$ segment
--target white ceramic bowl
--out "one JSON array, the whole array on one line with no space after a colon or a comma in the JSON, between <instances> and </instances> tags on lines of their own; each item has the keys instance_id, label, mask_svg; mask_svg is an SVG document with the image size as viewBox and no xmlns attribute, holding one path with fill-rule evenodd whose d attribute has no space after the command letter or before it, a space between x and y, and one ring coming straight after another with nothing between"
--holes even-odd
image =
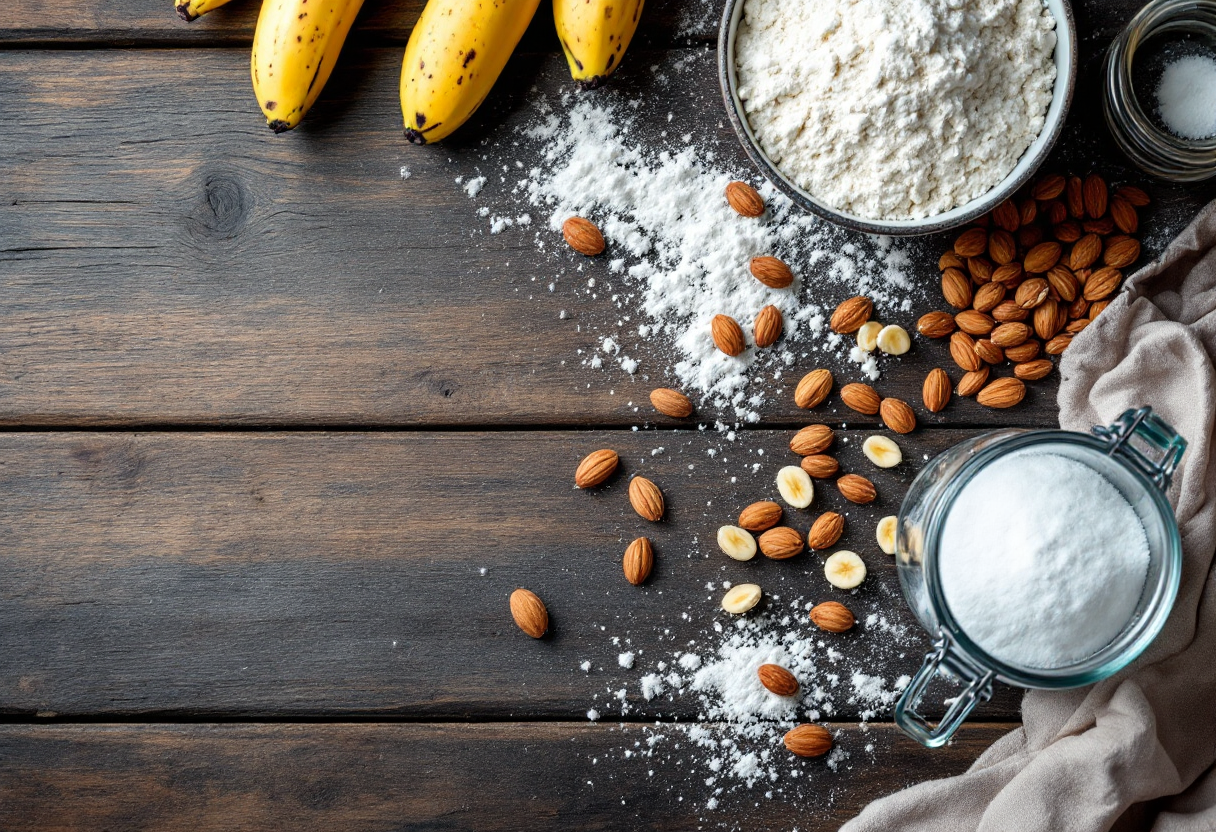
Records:
<instances>
[{"instance_id":1,"label":"white ceramic bowl","mask_svg":"<svg viewBox=\"0 0 1216 832\"><path fill-rule=\"evenodd\" d=\"M1056 79L1043 130L1007 176L984 195L944 213L916 220L875 220L857 216L828 206L787 178L758 145L737 92L736 67L734 56L736 36L745 0L726 0L718 44L718 57L720 80L728 116L747 154L767 178L798 205L831 222L863 233L900 236L911 236L940 232L960 226L986 213L1011 196L1033 175L1048 155L1062 131L1073 94L1076 74L1076 38L1073 14L1068 0L1046 0L1046 5L1056 20L1057 45L1054 54Z\"/></svg>"}]
</instances>

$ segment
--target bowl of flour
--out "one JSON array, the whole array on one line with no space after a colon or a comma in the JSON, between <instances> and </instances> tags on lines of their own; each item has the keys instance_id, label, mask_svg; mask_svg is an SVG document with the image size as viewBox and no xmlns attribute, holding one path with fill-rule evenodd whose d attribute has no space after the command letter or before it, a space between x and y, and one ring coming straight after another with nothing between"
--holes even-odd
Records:
<instances>
[{"instance_id":1,"label":"bowl of flour","mask_svg":"<svg viewBox=\"0 0 1216 832\"><path fill-rule=\"evenodd\" d=\"M747 154L770 181L803 208L842 226L872 234L917 235L952 229L984 214L1016 192L1035 172L1060 135L1072 96L1076 71L1076 33L1068 0L727 0L719 40L719 70L727 112Z\"/></svg>"}]
</instances>

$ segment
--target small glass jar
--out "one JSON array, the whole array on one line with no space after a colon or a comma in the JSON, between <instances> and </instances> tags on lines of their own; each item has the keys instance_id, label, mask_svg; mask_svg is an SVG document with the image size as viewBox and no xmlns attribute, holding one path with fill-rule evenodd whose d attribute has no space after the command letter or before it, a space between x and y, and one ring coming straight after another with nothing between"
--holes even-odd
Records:
<instances>
[{"instance_id":1,"label":"small glass jar","mask_svg":"<svg viewBox=\"0 0 1216 832\"><path fill-rule=\"evenodd\" d=\"M918 621L935 639L932 650L896 705L894 719L903 731L927 747L945 744L976 705L990 697L996 681L1031 688L1060 689L1092 684L1125 668L1152 642L1164 624L1177 593L1182 564L1181 543L1173 511L1164 494L1187 443L1147 407L1125 413L1113 426L1094 428L1091 434L1054 430L1007 429L974 437L944 452L918 474L902 504L897 525L896 555L901 588ZM977 473L995 461L1028 448L1068 457L1093 469L1118 490L1137 514L1149 543L1149 566L1136 610L1119 634L1106 646L1079 662L1050 668L1026 667L999 660L982 649L955 620L942 590L938 549L942 529L958 495ZM927 687L939 674L964 686L936 727L917 711Z\"/></svg>"},{"instance_id":2,"label":"small glass jar","mask_svg":"<svg viewBox=\"0 0 1216 832\"><path fill-rule=\"evenodd\" d=\"M1105 67L1104 115L1117 146L1139 167L1150 175L1175 182L1197 182L1216 176L1216 136L1193 140L1173 135L1156 115L1155 86L1147 84L1162 68L1151 64L1163 62L1172 49L1179 55L1196 47L1216 57L1216 0L1151 0L1129 23L1109 47Z\"/></svg>"}]
</instances>

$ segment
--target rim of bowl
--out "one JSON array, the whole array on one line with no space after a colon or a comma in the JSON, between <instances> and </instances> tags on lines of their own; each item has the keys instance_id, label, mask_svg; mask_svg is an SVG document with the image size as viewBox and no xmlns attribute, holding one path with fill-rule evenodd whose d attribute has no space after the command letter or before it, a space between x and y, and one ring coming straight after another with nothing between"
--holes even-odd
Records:
<instances>
[{"instance_id":1,"label":"rim of bowl","mask_svg":"<svg viewBox=\"0 0 1216 832\"><path fill-rule=\"evenodd\" d=\"M1069 0L1058 0L1063 16L1052 13L1056 20L1057 50L1062 39L1069 45L1069 57L1062 77L1058 69L1044 129L1018 160L1013 171L986 193L945 213L914 220L873 220L840 211L818 201L813 195L794 184L769 159L756 142L736 91L736 75L733 57L735 37L745 0L726 0L718 38L719 79L725 108L732 127L746 154L766 178L797 205L821 218L848 229L874 235L899 236L919 236L950 230L961 226L985 214L1014 194L1036 173L1053 149L1063 130L1074 94L1077 70L1077 47L1074 14ZM1021 171L1017 169L1029 155L1029 161ZM1060 106L1051 117L1058 100Z\"/></svg>"}]
</instances>

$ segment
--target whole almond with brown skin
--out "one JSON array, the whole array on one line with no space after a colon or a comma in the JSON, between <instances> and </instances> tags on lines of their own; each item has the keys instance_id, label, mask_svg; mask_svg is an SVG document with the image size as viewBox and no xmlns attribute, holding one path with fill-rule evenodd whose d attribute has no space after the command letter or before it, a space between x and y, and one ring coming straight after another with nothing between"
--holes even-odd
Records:
<instances>
[{"instance_id":1,"label":"whole almond with brown skin","mask_svg":"<svg viewBox=\"0 0 1216 832\"><path fill-rule=\"evenodd\" d=\"M1088 311L1088 316L1090 320L1094 320L1109 306L1110 302L1109 300L1103 300L1092 303Z\"/></svg>"},{"instance_id":2,"label":"whole almond with brown skin","mask_svg":"<svg viewBox=\"0 0 1216 832\"><path fill-rule=\"evenodd\" d=\"M1132 205L1136 207L1145 207L1150 203L1150 199L1147 193L1138 187L1130 185L1122 185L1116 190L1116 194L1127 201Z\"/></svg>"},{"instance_id":3,"label":"whole almond with brown skin","mask_svg":"<svg viewBox=\"0 0 1216 832\"><path fill-rule=\"evenodd\" d=\"M876 498L876 491L872 482L868 479L855 474L845 474L838 479L836 483L839 491L849 501L858 504L868 504Z\"/></svg>"},{"instance_id":4,"label":"whole almond with brown skin","mask_svg":"<svg viewBox=\"0 0 1216 832\"><path fill-rule=\"evenodd\" d=\"M1010 299L1002 302L992 310L991 314L996 321L1003 323L1013 321L1024 321L1029 317L1030 311L1023 308L1014 300Z\"/></svg>"},{"instance_id":5,"label":"whole almond with brown skin","mask_svg":"<svg viewBox=\"0 0 1216 832\"><path fill-rule=\"evenodd\" d=\"M1062 253L1062 247L1057 241L1041 242L1032 248L1027 254L1023 261L1024 270L1029 273L1044 273L1058 262Z\"/></svg>"},{"instance_id":6,"label":"whole almond with brown skin","mask_svg":"<svg viewBox=\"0 0 1216 832\"><path fill-rule=\"evenodd\" d=\"M1068 308L1068 314L1070 318L1076 318L1086 316L1090 307L1090 302L1084 299L1083 295L1079 295Z\"/></svg>"},{"instance_id":7,"label":"whole almond with brown skin","mask_svg":"<svg viewBox=\"0 0 1216 832\"><path fill-rule=\"evenodd\" d=\"M750 218L760 217L764 213L765 204L762 198L754 188L748 184L740 181L732 181L726 186L725 193L728 202L735 211L742 216Z\"/></svg>"},{"instance_id":8,"label":"whole almond with brown skin","mask_svg":"<svg viewBox=\"0 0 1216 832\"><path fill-rule=\"evenodd\" d=\"M1021 308L1029 310L1035 308L1046 300L1049 294L1050 286L1047 280L1041 277L1032 277L1020 284L1015 293L1014 300Z\"/></svg>"},{"instance_id":9,"label":"whole almond with brown skin","mask_svg":"<svg viewBox=\"0 0 1216 832\"><path fill-rule=\"evenodd\" d=\"M780 310L769 304L759 312L754 322L754 340L758 348L767 348L776 342L781 336L783 329L783 320Z\"/></svg>"},{"instance_id":10,"label":"whole almond with brown skin","mask_svg":"<svg viewBox=\"0 0 1216 832\"><path fill-rule=\"evenodd\" d=\"M959 382L955 390L958 395L968 397L976 395L983 387L986 383L988 379L990 371L989 367L985 365L976 371L965 373Z\"/></svg>"},{"instance_id":11,"label":"whole almond with brown skin","mask_svg":"<svg viewBox=\"0 0 1216 832\"><path fill-rule=\"evenodd\" d=\"M580 217L570 217L563 223L562 230L564 239L571 248L580 253L589 256L594 256L603 252L605 248L605 241L598 227L587 219Z\"/></svg>"},{"instance_id":12,"label":"whole almond with brown skin","mask_svg":"<svg viewBox=\"0 0 1216 832\"><path fill-rule=\"evenodd\" d=\"M1022 401L1025 395L1025 385L1020 379L1007 377L995 379L977 393L977 402L983 406L1000 409L1012 407Z\"/></svg>"},{"instance_id":13,"label":"whole almond with brown skin","mask_svg":"<svg viewBox=\"0 0 1216 832\"><path fill-rule=\"evenodd\" d=\"M991 332L995 326L994 319L986 313L977 311L973 309L967 309L959 312L955 317L955 322L959 330L969 335L977 337L984 336Z\"/></svg>"},{"instance_id":14,"label":"whole almond with brown skin","mask_svg":"<svg viewBox=\"0 0 1216 832\"><path fill-rule=\"evenodd\" d=\"M869 320L873 309L873 303L869 298L862 296L857 296L848 299L841 303L832 314L829 324L834 333L848 334L856 332L861 326Z\"/></svg>"},{"instance_id":15,"label":"whole almond with brown skin","mask_svg":"<svg viewBox=\"0 0 1216 832\"><path fill-rule=\"evenodd\" d=\"M676 390L668 388L658 388L650 393L650 400L655 409L662 414L674 418L685 418L693 414L693 406L688 397Z\"/></svg>"},{"instance_id":16,"label":"whole almond with brown skin","mask_svg":"<svg viewBox=\"0 0 1216 832\"><path fill-rule=\"evenodd\" d=\"M925 407L931 412L936 413L942 411L948 404L952 391L952 386L950 380L945 371L939 368L935 368L927 375L922 388L922 397Z\"/></svg>"},{"instance_id":17,"label":"whole almond with brown skin","mask_svg":"<svg viewBox=\"0 0 1216 832\"><path fill-rule=\"evenodd\" d=\"M1037 180L1032 189L1031 194L1035 199L1043 201L1054 199L1060 196L1064 191L1066 182L1064 176L1057 174L1048 174Z\"/></svg>"},{"instance_id":18,"label":"whole almond with brown skin","mask_svg":"<svg viewBox=\"0 0 1216 832\"><path fill-rule=\"evenodd\" d=\"M933 339L945 337L952 333L955 329L954 317L948 313L939 311L932 311L922 316L917 322L917 331L925 337Z\"/></svg>"},{"instance_id":19,"label":"whole almond with brown skin","mask_svg":"<svg viewBox=\"0 0 1216 832\"><path fill-rule=\"evenodd\" d=\"M975 351L978 357L984 362L991 365L1001 364L1005 359L1004 351L989 339L978 339L975 345Z\"/></svg>"},{"instance_id":20,"label":"whole almond with brown skin","mask_svg":"<svg viewBox=\"0 0 1216 832\"><path fill-rule=\"evenodd\" d=\"M965 267L965 262L952 251L948 251L939 258L938 265L939 270L944 270L951 267L961 269Z\"/></svg>"},{"instance_id":21,"label":"whole almond with brown skin","mask_svg":"<svg viewBox=\"0 0 1216 832\"><path fill-rule=\"evenodd\" d=\"M1108 196L1108 190L1105 181L1099 176L1091 173L1083 182L1083 202L1086 214L1093 219L1101 218L1106 212Z\"/></svg>"},{"instance_id":22,"label":"whole almond with brown skin","mask_svg":"<svg viewBox=\"0 0 1216 832\"><path fill-rule=\"evenodd\" d=\"M982 285L975 291L973 299L973 308L977 311L986 313L990 311L1003 301L1007 290L1001 282L990 282Z\"/></svg>"},{"instance_id":23,"label":"whole almond with brown skin","mask_svg":"<svg viewBox=\"0 0 1216 832\"><path fill-rule=\"evenodd\" d=\"M763 284L771 288L778 289L788 288L792 284L794 276L789 266L780 259L770 256L760 256L751 258L749 268L753 276Z\"/></svg>"},{"instance_id":24,"label":"whole almond with brown skin","mask_svg":"<svg viewBox=\"0 0 1216 832\"><path fill-rule=\"evenodd\" d=\"M1117 194L1110 200L1110 214L1117 228L1125 234L1134 234L1138 228L1138 215L1134 207L1123 197Z\"/></svg>"},{"instance_id":25,"label":"whole almond with brown skin","mask_svg":"<svg viewBox=\"0 0 1216 832\"><path fill-rule=\"evenodd\" d=\"M1025 342L1030 336L1031 332L1029 327L1023 323L1012 322L1002 324L994 329L990 337L991 341L997 346L1003 349L1017 346Z\"/></svg>"},{"instance_id":26,"label":"whole almond with brown skin","mask_svg":"<svg viewBox=\"0 0 1216 832\"><path fill-rule=\"evenodd\" d=\"M602 449L593 452L585 457L578 466L575 473L575 486L583 489L598 486L608 479L616 469L620 458L617 453L610 449Z\"/></svg>"},{"instance_id":27,"label":"whole almond with brown skin","mask_svg":"<svg viewBox=\"0 0 1216 832\"><path fill-rule=\"evenodd\" d=\"M634 540L626 549L623 560L623 569L625 577L630 584L637 586L645 582L653 568L654 560L653 547L648 538L641 537Z\"/></svg>"},{"instance_id":28,"label":"whole almond with brown skin","mask_svg":"<svg viewBox=\"0 0 1216 832\"><path fill-rule=\"evenodd\" d=\"M829 511L822 514L814 522L808 534L807 541L809 548L816 550L822 550L834 546L839 540L843 532L845 521L844 517L838 513Z\"/></svg>"},{"instance_id":29,"label":"whole almond with brown skin","mask_svg":"<svg viewBox=\"0 0 1216 832\"><path fill-rule=\"evenodd\" d=\"M988 245L988 253L995 264L1002 265L1011 262L1016 256L1016 241L1011 231L1002 228L994 230L989 236Z\"/></svg>"},{"instance_id":30,"label":"whole almond with brown skin","mask_svg":"<svg viewBox=\"0 0 1216 832\"><path fill-rule=\"evenodd\" d=\"M1089 318L1079 318L1072 321L1066 325L1065 332L1072 334L1077 334L1084 330L1091 322Z\"/></svg>"},{"instance_id":31,"label":"whole almond with brown skin","mask_svg":"<svg viewBox=\"0 0 1216 832\"><path fill-rule=\"evenodd\" d=\"M1113 268L1124 268L1132 264L1139 258L1140 250L1140 243L1132 237L1118 235L1108 238L1103 255L1103 260L1106 265Z\"/></svg>"},{"instance_id":32,"label":"whole almond with brown skin","mask_svg":"<svg viewBox=\"0 0 1216 832\"><path fill-rule=\"evenodd\" d=\"M763 532L777 525L781 519L783 510L779 504L771 501L758 501L746 507L739 515L738 522L739 527L751 532Z\"/></svg>"},{"instance_id":33,"label":"whole almond with brown skin","mask_svg":"<svg viewBox=\"0 0 1216 832\"><path fill-rule=\"evenodd\" d=\"M979 255L986 250L988 241L988 234L983 228L970 228L957 238L953 247L955 253L962 258L967 258Z\"/></svg>"},{"instance_id":34,"label":"whole almond with brown skin","mask_svg":"<svg viewBox=\"0 0 1216 832\"><path fill-rule=\"evenodd\" d=\"M1113 267L1105 267L1092 273L1083 290L1084 298L1092 302L1104 299L1113 293L1118 287L1122 279L1122 273Z\"/></svg>"},{"instance_id":35,"label":"whole almond with brown skin","mask_svg":"<svg viewBox=\"0 0 1216 832\"><path fill-rule=\"evenodd\" d=\"M1058 242L1071 244L1075 242L1082 236L1083 232L1081 226L1077 221L1069 219L1054 226L1052 230L1053 235Z\"/></svg>"},{"instance_id":36,"label":"whole almond with brown skin","mask_svg":"<svg viewBox=\"0 0 1216 832\"><path fill-rule=\"evenodd\" d=\"M1092 269L1087 268L1074 271L1074 275L1080 287L1084 286L1092 273Z\"/></svg>"},{"instance_id":37,"label":"whole almond with brown skin","mask_svg":"<svg viewBox=\"0 0 1216 832\"><path fill-rule=\"evenodd\" d=\"M790 527L779 526L768 530L759 536L758 545L762 553L771 559L782 560L791 558L800 553L804 547L802 535Z\"/></svg>"},{"instance_id":38,"label":"whole almond with brown skin","mask_svg":"<svg viewBox=\"0 0 1216 832\"><path fill-rule=\"evenodd\" d=\"M1026 381L1040 380L1050 374L1053 368L1053 364L1051 360L1043 358L1014 364L1014 373L1017 378Z\"/></svg>"},{"instance_id":39,"label":"whole almond with brown skin","mask_svg":"<svg viewBox=\"0 0 1216 832\"><path fill-rule=\"evenodd\" d=\"M726 315L719 314L714 316L711 323L711 332L713 340L718 349L729 356L738 356L745 348L744 334L737 321Z\"/></svg>"},{"instance_id":40,"label":"whole almond with brown skin","mask_svg":"<svg viewBox=\"0 0 1216 832\"><path fill-rule=\"evenodd\" d=\"M1060 334L1053 338L1044 345L1044 352L1049 355L1061 355L1071 343L1073 336L1070 334Z\"/></svg>"},{"instance_id":41,"label":"whole almond with brown skin","mask_svg":"<svg viewBox=\"0 0 1216 832\"><path fill-rule=\"evenodd\" d=\"M887 398L882 400L880 407L880 415L885 425L891 430L900 434L906 434L912 432L916 426L916 420L915 413L909 405L900 399L892 398Z\"/></svg>"},{"instance_id":42,"label":"whole almond with brown skin","mask_svg":"<svg viewBox=\"0 0 1216 832\"><path fill-rule=\"evenodd\" d=\"M636 476L629 482L628 493L629 501L637 514L648 521L655 522L661 520L665 509L665 502L661 490L650 480L641 476Z\"/></svg>"},{"instance_id":43,"label":"whole almond with brown skin","mask_svg":"<svg viewBox=\"0 0 1216 832\"><path fill-rule=\"evenodd\" d=\"M1076 278L1066 266L1058 265L1048 271L1047 280L1051 288L1055 290L1062 300L1069 303L1075 300L1079 287Z\"/></svg>"},{"instance_id":44,"label":"whole almond with brown skin","mask_svg":"<svg viewBox=\"0 0 1216 832\"><path fill-rule=\"evenodd\" d=\"M972 300L972 294L971 283L968 277L959 269L951 267L942 272L941 283L943 296L947 303L957 309L964 310L970 307Z\"/></svg>"},{"instance_id":45,"label":"whole almond with brown skin","mask_svg":"<svg viewBox=\"0 0 1216 832\"><path fill-rule=\"evenodd\" d=\"M1020 224L1020 215L1017 207L1011 199L1007 199L995 208L992 213L993 222L1000 228L1008 232L1015 232L1018 228Z\"/></svg>"},{"instance_id":46,"label":"whole almond with brown skin","mask_svg":"<svg viewBox=\"0 0 1216 832\"><path fill-rule=\"evenodd\" d=\"M1019 230L1017 234L1019 246L1024 250L1028 251L1043 241L1044 235L1043 229L1037 225L1023 225Z\"/></svg>"},{"instance_id":47,"label":"whole almond with brown skin","mask_svg":"<svg viewBox=\"0 0 1216 832\"><path fill-rule=\"evenodd\" d=\"M1039 338L1046 341L1053 337L1061 327L1059 320L1059 311L1057 303L1049 298L1035 309L1033 316L1033 327L1036 334Z\"/></svg>"},{"instance_id":48,"label":"whole almond with brown skin","mask_svg":"<svg viewBox=\"0 0 1216 832\"><path fill-rule=\"evenodd\" d=\"M824 401L831 391L834 381L832 374L829 370L820 368L807 373L799 382L795 390L794 399L797 406L804 409L809 409L817 406Z\"/></svg>"},{"instance_id":49,"label":"whole almond with brown skin","mask_svg":"<svg viewBox=\"0 0 1216 832\"><path fill-rule=\"evenodd\" d=\"M951 336L949 345L951 357L960 368L967 372L979 370L982 362L975 353L975 340L965 332L956 332Z\"/></svg>"},{"instance_id":50,"label":"whole almond with brown skin","mask_svg":"<svg viewBox=\"0 0 1216 832\"><path fill-rule=\"evenodd\" d=\"M774 664L764 664L759 667L757 672L761 682L766 689L779 696L793 696L798 692L799 684L796 678L784 667Z\"/></svg>"},{"instance_id":51,"label":"whole almond with brown skin","mask_svg":"<svg viewBox=\"0 0 1216 832\"><path fill-rule=\"evenodd\" d=\"M1019 207L1019 217L1020 221L1019 236L1029 226L1035 221L1037 214L1037 204L1034 198L1024 200Z\"/></svg>"},{"instance_id":52,"label":"whole almond with brown skin","mask_svg":"<svg viewBox=\"0 0 1216 832\"><path fill-rule=\"evenodd\" d=\"M1067 178L1066 188L1064 193L1065 199L1065 203L1068 209L1070 216L1075 219L1080 219L1084 217L1083 187L1083 180L1077 176L1071 176Z\"/></svg>"},{"instance_id":53,"label":"whole almond with brown skin","mask_svg":"<svg viewBox=\"0 0 1216 832\"><path fill-rule=\"evenodd\" d=\"M788 751L800 757L817 757L828 753L832 747L832 738L830 732L821 726L810 724L804 724L798 726L785 734L783 741Z\"/></svg>"},{"instance_id":54,"label":"whole almond with brown skin","mask_svg":"<svg viewBox=\"0 0 1216 832\"><path fill-rule=\"evenodd\" d=\"M840 394L841 400L844 404L853 410L866 415L873 415L879 412L881 397L872 387L863 383L850 383L841 388Z\"/></svg>"},{"instance_id":55,"label":"whole almond with brown skin","mask_svg":"<svg viewBox=\"0 0 1216 832\"><path fill-rule=\"evenodd\" d=\"M1024 270L1019 262L1015 261L999 267L995 270L992 277L992 281L1003 284L1007 290L1014 289L1024 276Z\"/></svg>"},{"instance_id":56,"label":"whole almond with brown skin","mask_svg":"<svg viewBox=\"0 0 1216 832\"><path fill-rule=\"evenodd\" d=\"M967 269L974 283L981 284L988 282L991 278L995 268L992 262L981 256L968 258L967 263Z\"/></svg>"},{"instance_id":57,"label":"whole almond with brown skin","mask_svg":"<svg viewBox=\"0 0 1216 832\"><path fill-rule=\"evenodd\" d=\"M546 607L537 595L526 589L518 588L511 594L509 603L513 619L519 628L526 634L533 638L540 639L548 629L548 616Z\"/></svg>"},{"instance_id":58,"label":"whole almond with brown skin","mask_svg":"<svg viewBox=\"0 0 1216 832\"><path fill-rule=\"evenodd\" d=\"M835 476L839 470L839 463L834 457L822 454L812 454L802 458L800 464L803 470L812 478L823 479Z\"/></svg>"},{"instance_id":59,"label":"whole almond with brown skin","mask_svg":"<svg viewBox=\"0 0 1216 832\"><path fill-rule=\"evenodd\" d=\"M1066 221L1068 216L1066 207L1060 200L1052 200L1046 204L1045 214L1048 222L1053 225L1057 225Z\"/></svg>"},{"instance_id":60,"label":"whole almond with brown skin","mask_svg":"<svg viewBox=\"0 0 1216 832\"><path fill-rule=\"evenodd\" d=\"M1039 341L1032 339L1028 339L1022 344L1005 349L1005 357L1009 360L1015 363L1020 363L1030 361L1037 358L1041 349L1041 345Z\"/></svg>"},{"instance_id":61,"label":"whole almond with brown skin","mask_svg":"<svg viewBox=\"0 0 1216 832\"><path fill-rule=\"evenodd\" d=\"M848 608L838 602L829 601L815 605L810 611L809 616L811 621L821 630L834 633L842 633L847 631L855 625L855 617Z\"/></svg>"},{"instance_id":62,"label":"whole almond with brown skin","mask_svg":"<svg viewBox=\"0 0 1216 832\"><path fill-rule=\"evenodd\" d=\"M1099 236L1091 233L1082 237L1074 244L1069 257L1068 267L1074 272L1080 269L1087 268L1095 262L1102 253L1102 242Z\"/></svg>"},{"instance_id":63,"label":"whole almond with brown skin","mask_svg":"<svg viewBox=\"0 0 1216 832\"><path fill-rule=\"evenodd\" d=\"M801 456L819 454L831 446L834 440L834 433L831 428L825 425L820 424L807 426L796 433L790 440L790 447L793 452Z\"/></svg>"},{"instance_id":64,"label":"whole almond with brown skin","mask_svg":"<svg viewBox=\"0 0 1216 832\"><path fill-rule=\"evenodd\" d=\"M1115 228L1113 219L1107 215L1098 219L1087 219L1082 222L1082 227L1084 231L1102 236L1110 235Z\"/></svg>"}]
</instances>

